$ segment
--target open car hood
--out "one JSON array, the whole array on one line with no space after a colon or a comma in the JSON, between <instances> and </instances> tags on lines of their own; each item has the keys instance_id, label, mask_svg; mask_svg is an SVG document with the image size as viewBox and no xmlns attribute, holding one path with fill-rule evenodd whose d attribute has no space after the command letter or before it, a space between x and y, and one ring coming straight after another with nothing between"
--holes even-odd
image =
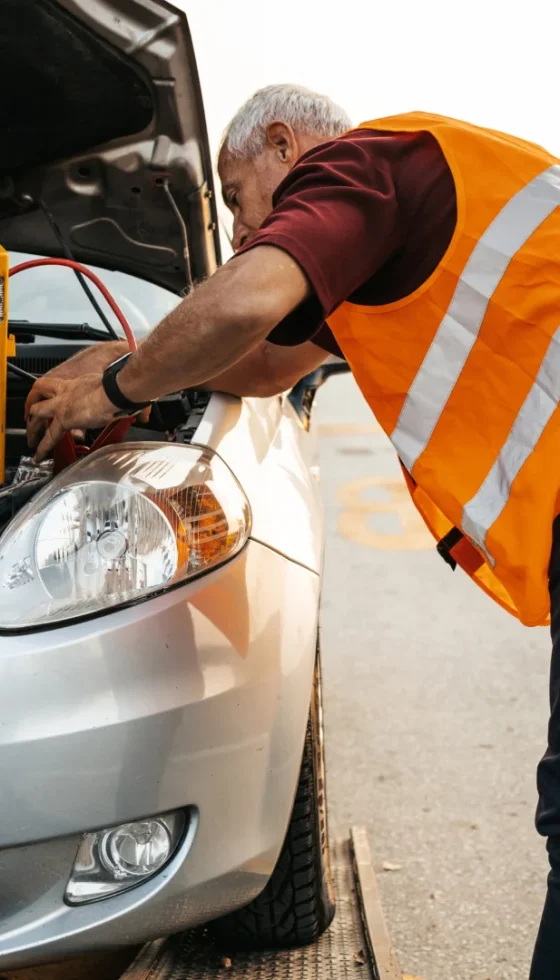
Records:
<instances>
[{"instance_id":1,"label":"open car hood","mask_svg":"<svg viewBox=\"0 0 560 980\"><path fill-rule=\"evenodd\" d=\"M0 98L4 104L0 162L0 244L9 250L57 256L65 253L44 212L51 214L74 258L93 265L120 270L180 293L190 287L190 281L209 275L220 261L212 171L200 86L186 15L165 0L0 0Z\"/></svg>"}]
</instances>

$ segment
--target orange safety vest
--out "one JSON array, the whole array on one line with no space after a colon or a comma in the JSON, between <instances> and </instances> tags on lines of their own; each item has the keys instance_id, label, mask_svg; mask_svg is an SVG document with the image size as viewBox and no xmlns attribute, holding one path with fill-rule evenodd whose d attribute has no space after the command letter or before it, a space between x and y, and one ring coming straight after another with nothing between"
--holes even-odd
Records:
<instances>
[{"instance_id":1,"label":"orange safety vest","mask_svg":"<svg viewBox=\"0 0 560 980\"><path fill-rule=\"evenodd\" d=\"M439 144L453 175L457 199L457 224L453 238L437 269L421 287L402 300L382 306L362 306L345 301L327 320L370 407L397 450L414 504L439 542L438 550L452 565L459 564L491 596L526 625L544 625L549 619L548 568L551 550L553 522L560 510L560 161L540 147L504 134L436 115L413 113L364 123L361 128L393 132L430 132Z\"/></svg>"}]
</instances>

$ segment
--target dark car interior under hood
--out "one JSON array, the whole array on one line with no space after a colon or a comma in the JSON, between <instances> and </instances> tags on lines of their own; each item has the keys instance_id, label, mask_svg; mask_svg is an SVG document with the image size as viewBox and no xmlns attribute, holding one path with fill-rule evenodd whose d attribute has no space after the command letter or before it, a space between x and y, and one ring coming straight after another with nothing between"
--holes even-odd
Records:
<instances>
[{"instance_id":1,"label":"dark car interior under hood","mask_svg":"<svg viewBox=\"0 0 560 980\"><path fill-rule=\"evenodd\" d=\"M0 7L0 83L4 99L2 144L0 148L0 243L6 249L54 256L65 254L44 216L45 206L52 213L74 257L80 261L131 273L179 293L189 288L191 281L210 275L220 258L210 156L197 70L185 15L164 0L108 0L93 5L89 0L2 0Z\"/></svg>"}]
</instances>

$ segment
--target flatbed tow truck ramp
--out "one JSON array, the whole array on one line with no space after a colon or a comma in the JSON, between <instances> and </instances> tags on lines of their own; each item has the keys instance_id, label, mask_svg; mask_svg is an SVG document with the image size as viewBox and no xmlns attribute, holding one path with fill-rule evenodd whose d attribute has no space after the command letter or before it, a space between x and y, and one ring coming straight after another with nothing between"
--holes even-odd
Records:
<instances>
[{"instance_id":1,"label":"flatbed tow truck ramp","mask_svg":"<svg viewBox=\"0 0 560 980\"><path fill-rule=\"evenodd\" d=\"M332 925L316 944L302 949L270 953L246 954L217 951L203 928L151 943L144 947L122 976L120 980L213 980L218 977L227 980L404 980L386 928L365 828L353 827L348 840L336 842L332 850L337 906L336 916Z\"/></svg>"}]
</instances>

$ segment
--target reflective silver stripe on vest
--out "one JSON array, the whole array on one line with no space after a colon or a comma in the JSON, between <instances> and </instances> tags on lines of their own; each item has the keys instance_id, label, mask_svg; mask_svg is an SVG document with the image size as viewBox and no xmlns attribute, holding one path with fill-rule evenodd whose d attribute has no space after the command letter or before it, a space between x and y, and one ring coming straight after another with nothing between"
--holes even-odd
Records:
<instances>
[{"instance_id":1,"label":"reflective silver stripe on vest","mask_svg":"<svg viewBox=\"0 0 560 980\"><path fill-rule=\"evenodd\" d=\"M538 227L560 204L560 165L554 165L536 177L511 198L481 236L471 255L459 280L449 307L409 391L391 439L409 473L429 441L477 338L491 298L514 256Z\"/></svg>"},{"instance_id":2,"label":"reflective silver stripe on vest","mask_svg":"<svg viewBox=\"0 0 560 980\"><path fill-rule=\"evenodd\" d=\"M546 426L557 407L560 400L560 326L551 340L535 381L516 418L508 437L488 475L476 494L465 506L462 519L462 529L484 552L490 558L486 545L486 533L503 511L509 499L512 484L526 461L535 448Z\"/></svg>"}]
</instances>

